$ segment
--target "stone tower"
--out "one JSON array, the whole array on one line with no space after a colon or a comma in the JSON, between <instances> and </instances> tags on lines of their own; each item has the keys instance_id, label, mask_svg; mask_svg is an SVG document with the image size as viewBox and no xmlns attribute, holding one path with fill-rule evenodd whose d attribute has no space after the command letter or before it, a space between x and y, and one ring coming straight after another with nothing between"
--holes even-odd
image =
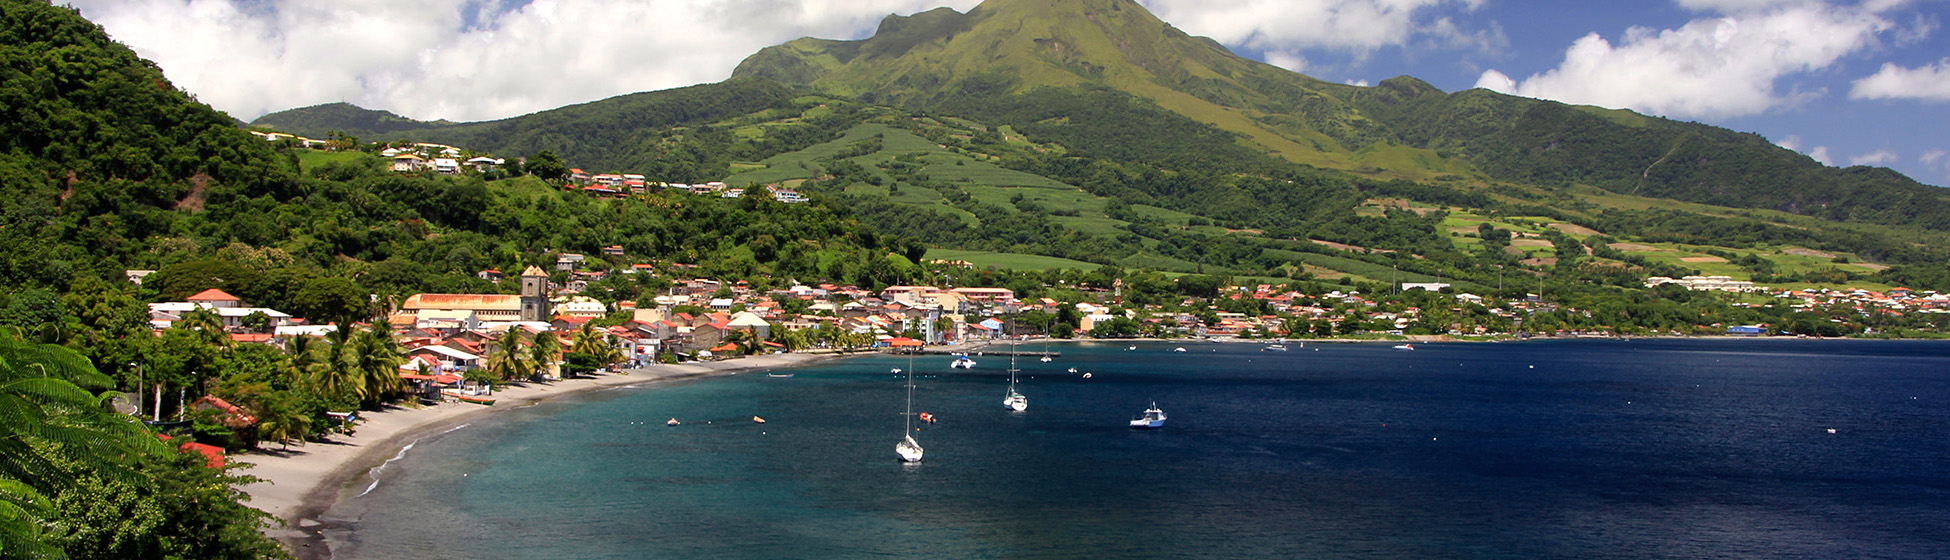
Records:
<instances>
[{"instance_id":1,"label":"stone tower","mask_svg":"<svg viewBox=\"0 0 1950 560\"><path fill-rule=\"evenodd\" d=\"M522 273L520 279L520 300L521 308L520 317L521 321L542 322L550 321L550 302L548 298L548 275L536 266L529 266Z\"/></svg>"}]
</instances>

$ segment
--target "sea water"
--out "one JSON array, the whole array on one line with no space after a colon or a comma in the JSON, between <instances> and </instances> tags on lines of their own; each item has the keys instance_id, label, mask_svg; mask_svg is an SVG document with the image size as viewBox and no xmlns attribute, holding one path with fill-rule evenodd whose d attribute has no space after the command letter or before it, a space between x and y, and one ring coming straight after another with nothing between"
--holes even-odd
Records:
<instances>
[{"instance_id":1,"label":"sea water","mask_svg":"<svg viewBox=\"0 0 1950 560\"><path fill-rule=\"evenodd\" d=\"M1950 344L1931 342L1760 340L1648 340L1416 345L1310 343L1281 353L1248 343L1055 344L1056 361L1018 360L1027 412L1005 410L1008 358L977 355L974 370L949 369L950 356L915 357L915 409L939 418L912 433L927 451L920 464L900 464L893 451L904 430L904 357L863 357L797 370L791 378L752 373L672 385L589 393L498 415L425 439L380 473L377 486L334 507L326 517L350 529L335 554L344 558L1950 558ZM1154 402L1171 416L1160 430L1132 431L1127 422Z\"/></svg>"}]
</instances>

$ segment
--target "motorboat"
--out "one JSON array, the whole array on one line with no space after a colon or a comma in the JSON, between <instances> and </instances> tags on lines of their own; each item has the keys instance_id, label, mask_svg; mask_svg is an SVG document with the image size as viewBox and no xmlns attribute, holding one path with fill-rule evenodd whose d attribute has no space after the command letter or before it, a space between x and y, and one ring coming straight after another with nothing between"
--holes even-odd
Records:
<instances>
[{"instance_id":1,"label":"motorboat","mask_svg":"<svg viewBox=\"0 0 1950 560\"><path fill-rule=\"evenodd\" d=\"M1130 420L1130 427L1133 429L1154 429L1161 428L1164 424L1167 418L1166 414L1153 402L1150 408L1146 409L1141 418Z\"/></svg>"},{"instance_id":2,"label":"motorboat","mask_svg":"<svg viewBox=\"0 0 1950 560\"><path fill-rule=\"evenodd\" d=\"M1067 372L1070 373L1078 373L1078 372L1077 368L1073 367L1069 368L1068 368Z\"/></svg>"},{"instance_id":3,"label":"motorboat","mask_svg":"<svg viewBox=\"0 0 1950 560\"><path fill-rule=\"evenodd\" d=\"M1402 344L1393 346L1393 349L1402 350L1407 350L1411 351L1416 349L1410 344Z\"/></svg>"},{"instance_id":4,"label":"motorboat","mask_svg":"<svg viewBox=\"0 0 1950 560\"><path fill-rule=\"evenodd\" d=\"M1177 347L1173 349L1173 352L1186 352L1186 349L1182 347Z\"/></svg>"},{"instance_id":5,"label":"motorboat","mask_svg":"<svg viewBox=\"0 0 1950 560\"><path fill-rule=\"evenodd\" d=\"M1281 344L1273 344L1262 348L1262 351L1277 351L1284 352L1290 350L1285 345Z\"/></svg>"},{"instance_id":6,"label":"motorboat","mask_svg":"<svg viewBox=\"0 0 1950 560\"><path fill-rule=\"evenodd\" d=\"M936 422L936 417L930 413L925 412L918 414L918 418L922 421L926 423L932 423Z\"/></svg>"},{"instance_id":7,"label":"motorboat","mask_svg":"<svg viewBox=\"0 0 1950 560\"><path fill-rule=\"evenodd\" d=\"M753 422L760 424L766 423L766 420L756 415L752 417Z\"/></svg>"},{"instance_id":8,"label":"motorboat","mask_svg":"<svg viewBox=\"0 0 1950 560\"><path fill-rule=\"evenodd\" d=\"M951 369L956 368L971 369L976 366L976 362L969 358L965 353L957 357L950 365Z\"/></svg>"},{"instance_id":9,"label":"motorboat","mask_svg":"<svg viewBox=\"0 0 1950 560\"><path fill-rule=\"evenodd\" d=\"M682 424L678 420L673 417L666 422L666 426L677 426Z\"/></svg>"},{"instance_id":10,"label":"motorboat","mask_svg":"<svg viewBox=\"0 0 1950 560\"><path fill-rule=\"evenodd\" d=\"M1092 377L1092 373L1087 372L1082 375L1082 378L1086 379L1090 379Z\"/></svg>"}]
</instances>

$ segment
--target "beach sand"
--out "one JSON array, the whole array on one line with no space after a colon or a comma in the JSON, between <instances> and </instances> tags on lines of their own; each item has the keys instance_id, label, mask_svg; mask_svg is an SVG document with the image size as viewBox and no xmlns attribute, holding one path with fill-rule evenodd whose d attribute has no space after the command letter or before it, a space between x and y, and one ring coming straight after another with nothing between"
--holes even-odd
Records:
<instances>
[{"instance_id":1,"label":"beach sand","mask_svg":"<svg viewBox=\"0 0 1950 560\"><path fill-rule=\"evenodd\" d=\"M280 525L265 532L286 544L300 560L331 557L322 530L327 527L317 520L352 485L363 482L367 472L397 454L402 447L422 437L478 417L561 396L605 388L669 382L742 372L794 368L837 357L832 354L777 354L698 364L660 365L549 383L531 383L494 392L496 404L489 406L467 403L447 403L419 408L393 407L377 412L364 411L353 435L342 435L290 447L289 451L279 451L279 446L267 444L259 451L231 456L233 461L251 464L242 472L262 480L240 488L252 498L247 504L276 516Z\"/></svg>"}]
</instances>

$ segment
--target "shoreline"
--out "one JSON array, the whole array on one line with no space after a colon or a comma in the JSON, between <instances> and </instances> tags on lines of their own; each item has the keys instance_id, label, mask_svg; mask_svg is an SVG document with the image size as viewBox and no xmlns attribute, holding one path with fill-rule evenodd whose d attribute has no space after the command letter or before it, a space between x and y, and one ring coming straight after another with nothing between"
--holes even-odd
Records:
<instances>
[{"instance_id":1,"label":"shoreline","mask_svg":"<svg viewBox=\"0 0 1950 560\"><path fill-rule=\"evenodd\" d=\"M246 505L268 512L278 520L263 532L282 543L298 560L329 559L331 554L325 531L333 528L319 518L340 501L342 494L374 468L383 465L409 443L490 414L512 410L559 397L613 388L664 384L755 371L796 368L867 353L846 354L776 354L697 364L661 364L615 373L544 383L529 383L494 392L496 404L486 406L459 402L414 408L394 406L365 415L352 436L337 434L323 441L307 442L284 451L269 447L230 456L231 461L251 464L243 473L261 480L237 488L250 496Z\"/></svg>"}]
</instances>

